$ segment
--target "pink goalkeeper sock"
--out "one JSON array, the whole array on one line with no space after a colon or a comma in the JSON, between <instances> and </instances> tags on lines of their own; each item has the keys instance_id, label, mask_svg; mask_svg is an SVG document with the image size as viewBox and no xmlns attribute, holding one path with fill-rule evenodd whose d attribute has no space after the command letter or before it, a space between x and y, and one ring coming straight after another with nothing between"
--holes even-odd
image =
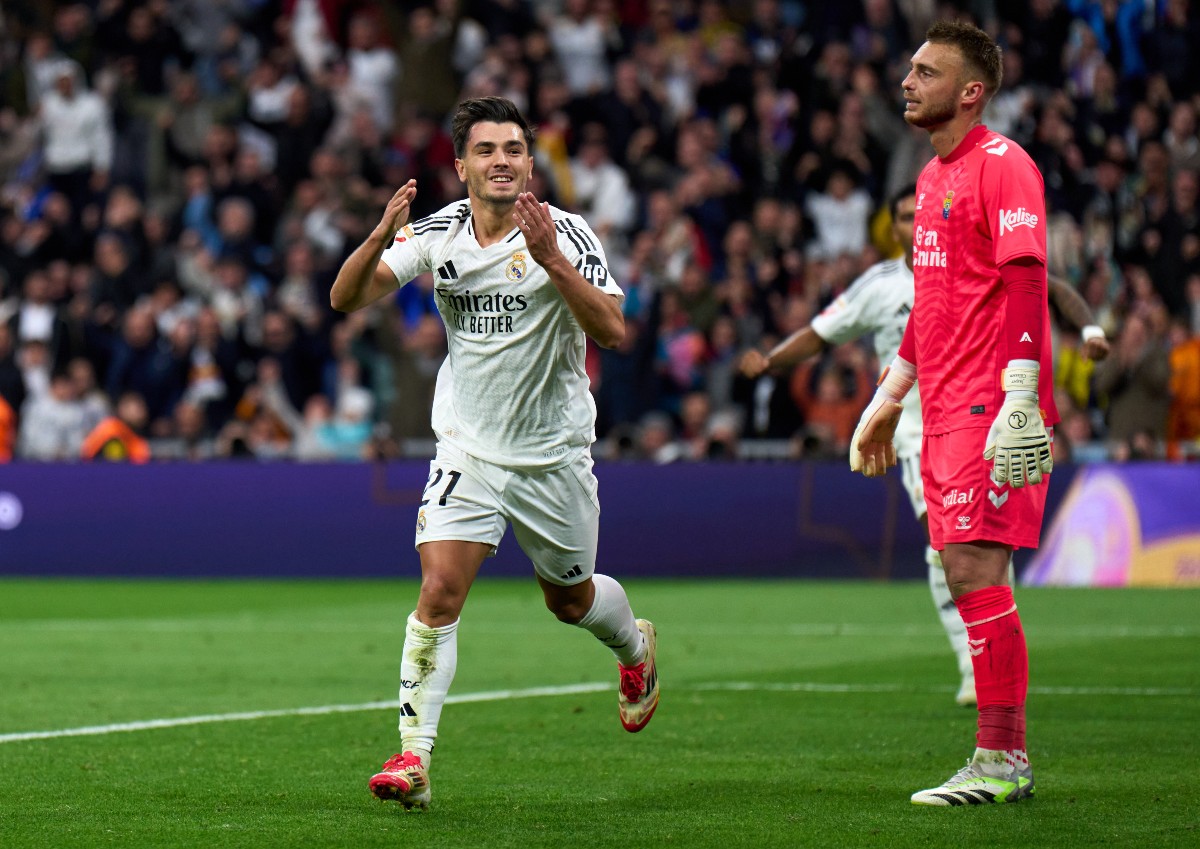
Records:
<instances>
[{"instance_id":1,"label":"pink goalkeeper sock","mask_svg":"<svg viewBox=\"0 0 1200 849\"><path fill-rule=\"evenodd\" d=\"M1024 708L1028 682L1028 657L1024 635L1011 588L1007 586L992 586L968 593L955 600L966 627L975 676L979 715L977 745L981 748L1005 751L1024 747Z\"/></svg>"}]
</instances>

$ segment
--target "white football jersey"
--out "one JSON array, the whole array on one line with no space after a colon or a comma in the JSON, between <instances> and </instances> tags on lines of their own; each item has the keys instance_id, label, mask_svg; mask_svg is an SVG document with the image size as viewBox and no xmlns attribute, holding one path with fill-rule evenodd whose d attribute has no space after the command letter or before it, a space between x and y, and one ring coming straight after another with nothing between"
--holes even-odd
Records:
<instances>
[{"instance_id":1,"label":"white football jersey","mask_svg":"<svg viewBox=\"0 0 1200 849\"><path fill-rule=\"evenodd\" d=\"M448 354L438 374L431 423L438 438L477 458L499 465L522 468L550 468L564 464L594 441L596 409L585 370L585 334L547 274L530 256L522 233L516 226L504 240L485 248L476 239L469 200L461 200L400 230L381 258L392 270L400 287L427 270L434 274L436 302L447 331ZM623 301L625 295L610 276L600 241L580 216L551 207L560 249L585 280Z\"/></svg>"},{"instance_id":2,"label":"white football jersey","mask_svg":"<svg viewBox=\"0 0 1200 849\"><path fill-rule=\"evenodd\" d=\"M811 326L820 337L831 344L841 344L861 337L869 333L873 335L874 348L882 367L888 366L897 355L913 304L914 296L913 272L901 257L875 264L854 281L845 291L812 320ZM921 437L921 409L918 385L914 385L903 401L904 410L894 441L898 453L919 452Z\"/></svg>"}]
</instances>

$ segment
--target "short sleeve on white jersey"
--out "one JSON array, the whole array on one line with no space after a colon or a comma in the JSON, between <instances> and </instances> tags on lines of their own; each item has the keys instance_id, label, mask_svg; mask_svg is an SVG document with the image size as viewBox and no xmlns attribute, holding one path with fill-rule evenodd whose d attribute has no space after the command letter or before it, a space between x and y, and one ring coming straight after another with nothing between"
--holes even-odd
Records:
<instances>
[{"instance_id":1,"label":"short sleeve on white jersey","mask_svg":"<svg viewBox=\"0 0 1200 849\"><path fill-rule=\"evenodd\" d=\"M882 368L888 366L896 357L912 308L914 292L913 274L901 257L875 264L854 281L834 302L813 319L811 326L822 339L832 344L843 344L871 333L875 352ZM904 412L894 440L898 451L919 452L921 432L921 414L919 386L914 386L904 400Z\"/></svg>"},{"instance_id":2,"label":"short sleeve on white jersey","mask_svg":"<svg viewBox=\"0 0 1200 849\"><path fill-rule=\"evenodd\" d=\"M903 259L898 258L875 264L858 278L812 321L812 327L824 340L832 344L841 344L872 333L876 352L882 364L887 365L896 355L913 304L913 278L911 270L904 264Z\"/></svg>"}]
</instances>

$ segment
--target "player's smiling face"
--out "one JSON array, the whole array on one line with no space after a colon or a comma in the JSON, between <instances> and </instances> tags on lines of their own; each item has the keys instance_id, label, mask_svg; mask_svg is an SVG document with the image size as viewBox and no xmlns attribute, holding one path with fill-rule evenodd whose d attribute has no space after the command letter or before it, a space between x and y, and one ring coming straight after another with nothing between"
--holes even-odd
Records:
<instances>
[{"instance_id":1,"label":"player's smiling face","mask_svg":"<svg viewBox=\"0 0 1200 849\"><path fill-rule=\"evenodd\" d=\"M507 205L514 204L518 194L524 191L532 171L533 161L521 128L514 123L477 122L470 130L463 158L454 160L460 180L466 184L470 198L490 204Z\"/></svg>"},{"instance_id":2,"label":"player's smiling face","mask_svg":"<svg viewBox=\"0 0 1200 849\"><path fill-rule=\"evenodd\" d=\"M910 71L903 81L902 86L906 103L904 118L910 124L927 130L949 122L957 115L962 91L963 59L959 50L951 45L925 42L912 57Z\"/></svg>"}]
</instances>

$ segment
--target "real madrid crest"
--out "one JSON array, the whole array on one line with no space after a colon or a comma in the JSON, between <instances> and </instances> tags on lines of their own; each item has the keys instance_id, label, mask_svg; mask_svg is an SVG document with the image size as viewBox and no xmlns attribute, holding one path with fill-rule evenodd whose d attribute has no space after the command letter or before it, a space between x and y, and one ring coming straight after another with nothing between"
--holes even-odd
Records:
<instances>
[{"instance_id":1,"label":"real madrid crest","mask_svg":"<svg viewBox=\"0 0 1200 849\"><path fill-rule=\"evenodd\" d=\"M520 282L526 277L527 269L524 253L515 251L506 269L506 277L513 282Z\"/></svg>"},{"instance_id":2,"label":"real madrid crest","mask_svg":"<svg viewBox=\"0 0 1200 849\"><path fill-rule=\"evenodd\" d=\"M421 534L426 529L426 515L424 510L420 510L417 519L416 530L417 534Z\"/></svg>"}]
</instances>

